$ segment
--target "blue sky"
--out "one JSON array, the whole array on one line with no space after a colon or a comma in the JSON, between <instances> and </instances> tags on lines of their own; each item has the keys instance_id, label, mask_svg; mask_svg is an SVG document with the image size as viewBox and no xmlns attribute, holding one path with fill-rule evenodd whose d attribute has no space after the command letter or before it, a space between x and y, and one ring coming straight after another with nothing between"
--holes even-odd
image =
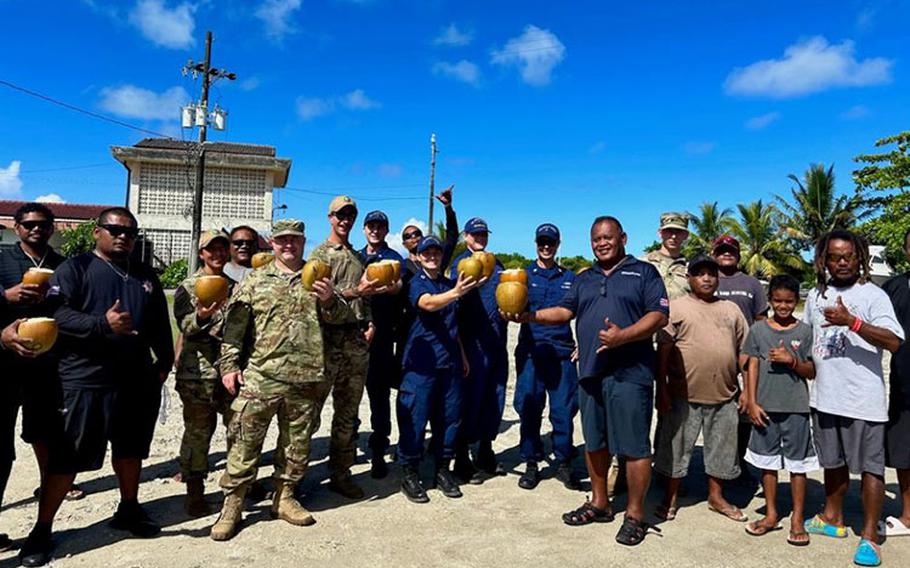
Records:
<instances>
[{"instance_id":1,"label":"blue sky","mask_svg":"<svg viewBox=\"0 0 910 568\"><path fill-rule=\"evenodd\" d=\"M229 110L228 130L209 139L271 144L293 161L289 187L279 195L289 214L306 220L311 244L325 237L327 196L310 192L348 193L360 200L361 213L380 207L390 215L394 232L411 218L425 219L430 133L438 135L437 188L455 183L456 208L462 221L477 214L489 220L492 250L532 253L533 229L541 222L555 222L564 232L562 255L590 254L586 231L595 214L612 214L624 221L634 254L653 240L661 210L695 210L700 202L717 200L725 206L788 192L787 173L801 174L812 162L834 163L840 191L852 192L852 156L871 150L875 139L909 128L908 72L910 1L703 2L572 2L337 0L154 0L29 2L0 0L0 33L4 39L0 78L92 111L175 137L196 135L179 129L179 106L198 96L198 84L179 73L187 58L202 59L206 28L215 32L214 65L236 72L239 80L215 85L211 100ZM0 199L54 197L73 203L123 203L126 171L110 157L109 146L134 144L143 134L66 110L0 86Z\"/></svg>"}]
</instances>

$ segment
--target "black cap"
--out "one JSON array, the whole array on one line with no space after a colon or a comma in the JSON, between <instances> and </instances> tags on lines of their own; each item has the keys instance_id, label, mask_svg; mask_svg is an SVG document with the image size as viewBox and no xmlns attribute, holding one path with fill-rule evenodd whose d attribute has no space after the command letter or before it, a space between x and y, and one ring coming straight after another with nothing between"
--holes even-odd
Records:
<instances>
[{"instance_id":1,"label":"black cap","mask_svg":"<svg viewBox=\"0 0 910 568\"><path fill-rule=\"evenodd\" d=\"M379 222L383 224L388 228L389 222L388 217L384 212L377 210L369 212L364 219L364 226L372 222Z\"/></svg>"},{"instance_id":2,"label":"black cap","mask_svg":"<svg viewBox=\"0 0 910 568\"><path fill-rule=\"evenodd\" d=\"M691 276L696 275L699 269L704 266L709 266L717 270L719 266L715 258L709 255L703 253L699 253L688 262L688 274Z\"/></svg>"}]
</instances>

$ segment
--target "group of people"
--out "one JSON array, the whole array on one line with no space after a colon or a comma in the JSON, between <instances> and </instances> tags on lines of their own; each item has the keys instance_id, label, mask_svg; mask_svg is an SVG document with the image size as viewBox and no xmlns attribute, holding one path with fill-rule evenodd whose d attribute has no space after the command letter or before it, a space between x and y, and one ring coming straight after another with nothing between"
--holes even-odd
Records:
<instances>
[{"instance_id":1,"label":"group of people","mask_svg":"<svg viewBox=\"0 0 910 568\"><path fill-rule=\"evenodd\" d=\"M836 229L819 240L815 253L816 286L807 297L802 320L796 317L801 284L791 276L774 276L767 287L739 270L740 244L728 234L716 239L709 254L683 258L689 223L685 214L667 213L660 217L660 248L639 259L626 253L626 233L617 217L596 217L590 229L594 266L577 274L557 264L561 230L547 222L535 230L536 259L525 268L529 303L523 314L500 311L495 293L504 269L498 261L490 276L472 277L459 270L459 261L487 248L491 231L484 219L473 217L459 230L450 188L438 196L447 216L443 240L409 224L401 233L406 259L388 246L389 218L380 210L362 217L366 246L357 251L350 242L360 212L354 199L339 195L328 206L329 236L308 255L330 267L330 276L312 281L304 270L305 226L298 220L275 221L268 242L275 260L254 270L251 263L261 238L250 226L204 232L197 243L201 267L175 291L173 314L180 332L175 355L166 298L154 270L132 257L139 225L128 209L110 208L98 215L94 251L65 260L49 247L54 214L42 204L26 204L14 216L20 243L0 253L2 353L16 396L3 399L0 489L5 489L14 456L13 434L20 403L23 410L23 439L33 445L41 474L37 522L19 551L22 565L41 566L52 558L52 523L78 472L100 469L109 445L122 499L110 526L146 538L160 531L138 502L139 473L151 445L163 382L173 368L183 407L184 432L178 457L187 513L197 518L211 513L204 496L211 441L220 417L227 430L227 461L220 483L226 498L209 535L218 542L232 538L240 527L245 500L265 497L257 472L268 428L277 419L271 515L297 526L316 522L299 500L299 484L307 471L311 440L330 394L333 407L329 451L330 489L352 500L365 495L351 474L361 423L357 414L364 391L369 396L371 477L387 477L394 399L401 492L415 504L430 501L420 469L429 424L435 473L430 485L449 498L462 497L460 483L478 484L505 472L493 449L506 404L508 321L522 324L514 357L517 378L513 403L520 420L521 488L534 489L541 481L540 463L548 457L541 435L543 412L548 405L556 479L575 490L573 423L580 410L586 465L593 496L561 519L571 526L613 521L608 478L615 457L629 497L616 542L638 545L650 530L649 514L670 522L679 514L677 498L699 435L703 440L709 507L759 537L783 528L776 502L778 470L787 470L794 501L787 542L804 547L812 534L846 538L843 504L851 473L862 476L864 523L854 562L874 566L882 562L878 537L910 534L910 351L902 341L910 325L910 281L905 273L879 288L868 282L868 246L854 233ZM741 476L747 462L761 471L767 514L754 522L723 496L724 482ZM52 352L40 355L16 331L23 317L54 317L60 336ZM897 468L904 514L881 521L885 465ZM823 467L827 498L822 513L805 518L806 473ZM196 294L196 281L205 276L222 276L230 282L227 298L204 306ZM391 284L369 279L367 266L386 260L399 261L400 272ZM32 266L54 269L49 285L21 284L23 274ZM644 511L653 470L664 497L655 511ZM881 364L884 349L892 352L890 407ZM453 259L460 235L467 248ZM0 550L13 544L2 534Z\"/></svg>"}]
</instances>

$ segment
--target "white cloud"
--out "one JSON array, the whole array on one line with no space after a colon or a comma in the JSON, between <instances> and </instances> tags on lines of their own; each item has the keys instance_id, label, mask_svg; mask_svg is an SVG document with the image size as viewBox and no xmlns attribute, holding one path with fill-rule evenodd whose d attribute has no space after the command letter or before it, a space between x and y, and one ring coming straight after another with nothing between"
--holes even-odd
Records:
<instances>
[{"instance_id":1,"label":"white cloud","mask_svg":"<svg viewBox=\"0 0 910 568\"><path fill-rule=\"evenodd\" d=\"M765 114L753 117L746 121L745 126L747 129L754 130L760 130L765 128L777 120L781 117L781 113L777 111L773 111Z\"/></svg>"},{"instance_id":2,"label":"white cloud","mask_svg":"<svg viewBox=\"0 0 910 568\"><path fill-rule=\"evenodd\" d=\"M491 63L498 65L518 67L523 81L529 85L540 86L548 84L551 80L553 69L565 58L566 48L552 32L537 27L533 25L527 25L520 36L510 39L502 49L494 49L491 56Z\"/></svg>"},{"instance_id":3,"label":"white cloud","mask_svg":"<svg viewBox=\"0 0 910 568\"><path fill-rule=\"evenodd\" d=\"M298 97L296 101L296 107L298 116L304 121L308 121L318 117L330 114L334 111L334 102L330 100L319 98Z\"/></svg>"},{"instance_id":4,"label":"white cloud","mask_svg":"<svg viewBox=\"0 0 910 568\"><path fill-rule=\"evenodd\" d=\"M403 223L400 230L394 233L390 232L387 236L386 241L389 246L407 258L407 252L402 243L401 235L405 227L410 226L415 226L419 228L424 235L428 234L426 222L412 217Z\"/></svg>"},{"instance_id":5,"label":"white cloud","mask_svg":"<svg viewBox=\"0 0 910 568\"><path fill-rule=\"evenodd\" d=\"M433 41L433 45L449 46L456 47L469 45L473 39L473 33L468 31L463 31L458 29L455 23L451 23L445 28L439 34Z\"/></svg>"},{"instance_id":6,"label":"white cloud","mask_svg":"<svg viewBox=\"0 0 910 568\"><path fill-rule=\"evenodd\" d=\"M367 110L381 107L381 103L369 98L362 89L356 89L343 96L341 100L342 105L351 110Z\"/></svg>"},{"instance_id":7,"label":"white cloud","mask_svg":"<svg viewBox=\"0 0 910 568\"><path fill-rule=\"evenodd\" d=\"M245 79L240 82L239 86L242 91L251 91L257 89L261 84L261 79L255 76Z\"/></svg>"},{"instance_id":8,"label":"white cloud","mask_svg":"<svg viewBox=\"0 0 910 568\"><path fill-rule=\"evenodd\" d=\"M196 7L188 3L182 3L172 8L168 8L163 0L139 0L129 15L129 22L140 30L145 37L160 46L175 49L185 49L194 46L193 32L195 27L194 14Z\"/></svg>"},{"instance_id":9,"label":"white cloud","mask_svg":"<svg viewBox=\"0 0 910 568\"><path fill-rule=\"evenodd\" d=\"M683 146L683 151L690 155L704 155L713 151L717 144L713 142L697 141L688 141Z\"/></svg>"},{"instance_id":10,"label":"white cloud","mask_svg":"<svg viewBox=\"0 0 910 568\"><path fill-rule=\"evenodd\" d=\"M255 10L254 15L264 23L267 36L276 41L281 41L285 35L296 32L296 28L291 21L301 6L301 0L266 0Z\"/></svg>"},{"instance_id":11,"label":"white cloud","mask_svg":"<svg viewBox=\"0 0 910 568\"><path fill-rule=\"evenodd\" d=\"M841 113L840 118L847 120L855 120L859 119L864 118L870 114L869 108L863 105L856 105L852 107Z\"/></svg>"},{"instance_id":12,"label":"white cloud","mask_svg":"<svg viewBox=\"0 0 910 568\"><path fill-rule=\"evenodd\" d=\"M816 36L787 47L781 59L762 60L742 68L735 68L726 79L724 87L728 94L741 95L766 96L773 98L785 98L796 97L839 87L859 87L884 84L891 82L893 61L882 57L856 60L854 42L847 40L837 45L830 45L824 37Z\"/></svg>"},{"instance_id":13,"label":"white cloud","mask_svg":"<svg viewBox=\"0 0 910 568\"><path fill-rule=\"evenodd\" d=\"M437 62L432 67L433 74L445 76L474 86L479 85L480 75L480 68L475 64L466 60L461 60L456 63L442 62Z\"/></svg>"},{"instance_id":14,"label":"white cloud","mask_svg":"<svg viewBox=\"0 0 910 568\"><path fill-rule=\"evenodd\" d=\"M180 108L190 100L188 93L181 87L173 87L159 94L153 91L132 85L125 85L120 87L113 88L109 87L101 90L101 99L99 104L102 109L122 117L135 118L146 120L177 120L180 115Z\"/></svg>"},{"instance_id":15,"label":"white cloud","mask_svg":"<svg viewBox=\"0 0 910 568\"><path fill-rule=\"evenodd\" d=\"M403 167L399 164L393 163L383 163L378 166L377 171L378 175L382 177L391 178L400 177L403 171Z\"/></svg>"},{"instance_id":16,"label":"white cloud","mask_svg":"<svg viewBox=\"0 0 910 568\"><path fill-rule=\"evenodd\" d=\"M14 198L20 196L23 183L19 176L21 164L21 161L15 160L10 162L9 166L5 168L0 167L0 197L7 198Z\"/></svg>"},{"instance_id":17,"label":"white cloud","mask_svg":"<svg viewBox=\"0 0 910 568\"><path fill-rule=\"evenodd\" d=\"M36 202L45 203L50 203L63 204L67 201L58 194L54 193L43 195L38 196L35 200Z\"/></svg>"}]
</instances>

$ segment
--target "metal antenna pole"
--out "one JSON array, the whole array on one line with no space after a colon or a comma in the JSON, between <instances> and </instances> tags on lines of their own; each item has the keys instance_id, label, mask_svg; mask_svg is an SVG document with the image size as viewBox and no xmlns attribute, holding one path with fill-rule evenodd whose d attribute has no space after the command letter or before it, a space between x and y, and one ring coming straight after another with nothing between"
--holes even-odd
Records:
<instances>
[{"instance_id":1,"label":"metal antenna pole","mask_svg":"<svg viewBox=\"0 0 910 568\"><path fill-rule=\"evenodd\" d=\"M435 185L435 179L436 157L437 152L436 137L434 132L431 136L431 159L429 185L429 202L428 225L428 235L434 234L434 207Z\"/></svg>"}]
</instances>

